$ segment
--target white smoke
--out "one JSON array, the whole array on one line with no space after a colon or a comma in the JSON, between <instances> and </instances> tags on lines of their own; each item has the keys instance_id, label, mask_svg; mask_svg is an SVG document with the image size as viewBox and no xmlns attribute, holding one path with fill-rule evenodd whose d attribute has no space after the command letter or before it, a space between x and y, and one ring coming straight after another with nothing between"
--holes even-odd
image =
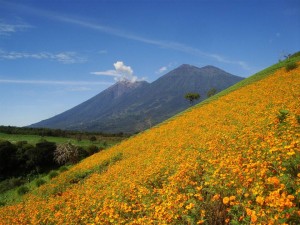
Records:
<instances>
[{"instance_id":1,"label":"white smoke","mask_svg":"<svg viewBox=\"0 0 300 225\"><path fill-rule=\"evenodd\" d=\"M91 74L98 75L113 76L115 81L127 81L133 83L137 82L135 81L145 80L145 78L140 79L136 76L135 76L133 71L131 67L124 64L125 63L121 61L117 61L117 62L113 64L115 69L113 70L109 70L97 72L91 72Z\"/></svg>"},{"instance_id":2,"label":"white smoke","mask_svg":"<svg viewBox=\"0 0 300 225\"><path fill-rule=\"evenodd\" d=\"M128 81L132 83L136 82L138 79L138 77L133 75L133 71L131 67L130 66L126 66L122 61L117 61L114 65L116 73L117 74L119 75L115 77L116 82L117 81Z\"/></svg>"}]
</instances>

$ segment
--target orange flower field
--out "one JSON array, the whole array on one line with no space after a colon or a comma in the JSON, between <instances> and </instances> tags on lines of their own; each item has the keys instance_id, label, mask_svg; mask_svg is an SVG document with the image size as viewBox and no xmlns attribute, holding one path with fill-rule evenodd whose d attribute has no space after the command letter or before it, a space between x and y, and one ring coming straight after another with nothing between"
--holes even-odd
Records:
<instances>
[{"instance_id":1,"label":"orange flower field","mask_svg":"<svg viewBox=\"0 0 300 225\"><path fill-rule=\"evenodd\" d=\"M170 224L300 224L300 65L299 67L288 72L283 68L261 80L240 88L207 103L197 105L165 122L131 138L109 149L93 155L24 197L23 202L0 207L0 224Z\"/></svg>"}]
</instances>

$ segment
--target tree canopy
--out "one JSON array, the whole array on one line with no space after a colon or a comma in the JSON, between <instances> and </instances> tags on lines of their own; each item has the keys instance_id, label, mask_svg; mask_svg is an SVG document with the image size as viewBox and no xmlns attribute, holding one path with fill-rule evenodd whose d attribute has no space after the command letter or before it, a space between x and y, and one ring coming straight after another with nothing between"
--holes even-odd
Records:
<instances>
[{"instance_id":1,"label":"tree canopy","mask_svg":"<svg viewBox=\"0 0 300 225\"><path fill-rule=\"evenodd\" d=\"M200 98L200 94L199 93L195 93L189 92L191 93L186 93L184 97L186 98L184 99L187 99L190 103L192 105L194 101L199 99Z\"/></svg>"}]
</instances>

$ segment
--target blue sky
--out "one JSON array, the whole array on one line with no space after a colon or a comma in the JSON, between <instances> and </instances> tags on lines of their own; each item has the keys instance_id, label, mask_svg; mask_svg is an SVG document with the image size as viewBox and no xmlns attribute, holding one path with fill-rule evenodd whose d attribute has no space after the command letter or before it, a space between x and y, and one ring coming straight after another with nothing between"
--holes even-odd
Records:
<instances>
[{"instance_id":1,"label":"blue sky","mask_svg":"<svg viewBox=\"0 0 300 225\"><path fill-rule=\"evenodd\" d=\"M184 63L191 64L200 67L207 65L213 65L233 74L247 77L276 62L287 54L300 51L300 1L280 0L218 0L97 0L0 0L0 125L25 126L56 115L92 97L121 79L154 81L161 76Z\"/></svg>"}]
</instances>

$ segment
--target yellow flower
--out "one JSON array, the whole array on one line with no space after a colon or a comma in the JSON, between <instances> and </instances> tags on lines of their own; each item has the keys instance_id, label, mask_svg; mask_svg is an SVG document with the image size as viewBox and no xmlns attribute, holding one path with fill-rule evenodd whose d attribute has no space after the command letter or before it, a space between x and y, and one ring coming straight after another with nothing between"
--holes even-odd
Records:
<instances>
[{"instance_id":1,"label":"yellow flower","mask_svg":"<svg viewBox=\"0 0 300 225\"><path fill-rule=\"evenodd\" d=\"M187 205L186 208L186 209L190 209L194 207L194 205L195 204L191 203Z\"/></svg>"},{"instance_id":2,"label":"yellow flower","mask_svg":"<svg viewBox=\"0 0 300 225\"><path fill-rule=\"evenodd\" d=\"M260 204L261 205L265 204L264 203L264 198L260 196L257 196L256 198L256 202Z\"/></svg>"},{"instance_id":3,"label":"yellow flower","mask_svg":"<svg viewBox=\"0 0 300 225\"><path fill-rule=\"evenodd\" d=\"M254 212L251 216L251 222L253 222L253 223L257 221L257 217Z\"/></svg>"},{"instance_id":4,"label":"yellow flower","mask_svg":"<svg viewBox=\"0 0 300 225\"><path fill-rule=\"evenodd\" d=\"M230 200L228 197L224 197L223 199L223 203L226 204L228 204Z\"/></svg>"},{"instance_id":5,"label":"yellow flower","mask_svg":"<svg viewBox=\"0 0 300 225\"><path fill-rule=\"evenodd\" d=\"M212 197L212 201L218 200L220 198L220 194L217 194Z\"/></svg>"}]
</instances>

